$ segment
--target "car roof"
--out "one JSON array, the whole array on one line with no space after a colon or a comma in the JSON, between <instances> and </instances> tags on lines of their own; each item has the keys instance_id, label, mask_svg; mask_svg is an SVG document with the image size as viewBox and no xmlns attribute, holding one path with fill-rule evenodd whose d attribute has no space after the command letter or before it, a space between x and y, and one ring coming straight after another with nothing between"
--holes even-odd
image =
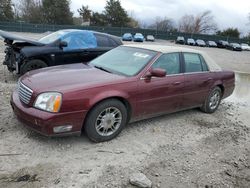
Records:
<instances>
[{"instance_id":1,"label":"car roof","mask_svg":"<svg viewBox=\"0 0 250 188\"><path fill-rule=\"evenodd\" d=\"M201 54L207 63L211 71L220 71L221 69L214 61L214 60L209 57L206 53L201 51L189 48L182 47L170 46L166 46L154 44L149 44L151 45L145 44L125 44L127 45L122 45L126 47L131 47L144 49L158 52L165 53L183 52L194 53Z\"/></svg>"},{"instance_id":2,"label":"car roof","mask_svg":"<svg viewBox=\"0 0 250 188\"><path fill-rule=\"evenodd\" d=\"M92 32L92 33L101 35L109 37L113 39L118 44L116 45L121 45L122 43L120 40L120 38L114 35L113 35L106 33L99 32L91 30L87 30L73 29L61 29L63 30L58 30L60 31L69 33L70 32Z\"/></svg>"},{"instance_id":3,"label":"car roof","mask_svg":"<svg viewBox=\"0 0 250 188\"><path fill-rule=\"evenodd\" d=\"M174 52L189 52L198 53L202 53L201 51L188 48L182 47L166 46L154 44L126 44L127 45L123 45L129 47L141 48L154 51L165 53Z\"/></svg>"}]
</instances>

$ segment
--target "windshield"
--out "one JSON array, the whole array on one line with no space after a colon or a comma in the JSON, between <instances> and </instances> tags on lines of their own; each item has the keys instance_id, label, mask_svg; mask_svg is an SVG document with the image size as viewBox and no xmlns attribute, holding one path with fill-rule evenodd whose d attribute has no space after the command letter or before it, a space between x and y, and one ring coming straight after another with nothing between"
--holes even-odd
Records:
<instances>
[{"instance_id":1,"label":"windshield","mask_svg":"<svg viewBox=\"0 0 250 188\"><path fill-rule=\"evenodd\" d=\"M133 76L139 73L148 63L152 58L156 56L157 52L153 51L136 48L121 46L123 47L118 47L91 61L89 64L90 65L103 70L107 70L112 73L121 74L127 76Z\"/></svg>"},{"instance_id":2,"label":"windshield","mask_svg":"<svg viewBox=\"0 0 250 188\"><path fill-rule=\"evenodd\" d=\"M125 32L124 37L130 37L133 36L129 33L126 33Z\"/></svg>"},{"instance_id":3,"label":"windshield","mask_svg":"<svg viewBox=\"0 0 250 188\"><path fill-rule=\"evenodd\" d=\"M144 36L143 35L139 33L136 33L135 36L140 37Z\"/></svg>"},{"instance_id":4,"label":"windshield","mask_svg":"<svg viewBox=\"0 0 250 188\"><path fill-rule=\"evenodd\" d=\"M241 46L237 43L232 43L232 45L236 47L240 47Z\"/></svg>"},{"instance_id":5,"label":"windshield","mask_svg":"<svg viewBox=\"0 0 250 188\"><path fill-rule=\"evenodd\" d=\"M206 43L202 40L197 40L198 43Z\"/></svg>"},{"instance_id":6,"label":"windshield","mask_svg":"<svg viewBox=\"0 0 250 188\"><path fill-rule=\"evenodd\" d=\"M40 39L39 38L39 42L43 43L44 44L48 44L54 42L59 39L64 35L65 35L65 32L63 31L59 31L52 33Z\"/></svg>"}]
</instances>

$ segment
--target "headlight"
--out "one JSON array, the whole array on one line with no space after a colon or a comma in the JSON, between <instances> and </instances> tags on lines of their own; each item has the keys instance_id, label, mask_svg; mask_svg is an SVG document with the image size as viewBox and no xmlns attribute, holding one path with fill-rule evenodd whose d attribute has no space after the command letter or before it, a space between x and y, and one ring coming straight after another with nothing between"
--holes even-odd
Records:
<instances>
[{"instance_id":1,"label":"headlight","mask_svg":"<svg viewBox=\"0 0 250 188\"><path fill-rule=\"evenodd\" d=\"M36 108L50 112L58 112L60 110L62 99L62 94L55 92L46 92L48 93L43 93L38 96L34 104L35 109Z\"/></svg>"}]
</instances>

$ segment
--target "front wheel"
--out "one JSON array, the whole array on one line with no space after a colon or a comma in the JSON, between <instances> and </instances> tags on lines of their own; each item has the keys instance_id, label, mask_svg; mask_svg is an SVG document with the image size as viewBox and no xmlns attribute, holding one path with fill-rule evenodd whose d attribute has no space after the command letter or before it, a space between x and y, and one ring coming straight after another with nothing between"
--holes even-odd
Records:
<instances>
[{"instance_id":1,"label":"front wheel","mask_svg":"<svg viewBox=\"0 0 250 188\"><path fill-rule=\"evenodd\" d=\"M20 73L23 74L24 74L29 71L37 69L44 68L48 66L44 61L37 59L32 59L34 60L30 60L24 63L21 67Z\"/></svg>"},{"instance_id":2,"label":"front wheel","mask_svg":"<svg viewBox=\"0 0 250 188\"><path fill-rule=\"evenodd\" d=\"M87 117L86 121L84 125L84 129L89 139L95 142L101 142L110 140L114 138L121 132L127 121L127 112L126 108L123 103L118 100L114 99L110 99L102 102L96 105L90 112Z\"/></svg>"},{"instance_id":3,"label":"front wheel","mask_svg":"<svg viewBox=\"0 0 250 188\"><path fill-rule=\"evenodd\" d=\"M204 102L203 106L201 108L202 111L208 113L212 113L216 111L221 101L222 96L222 92L220 88L218 86L211 90L211 91L208 96Z\"/></svg>"}]
</instances>

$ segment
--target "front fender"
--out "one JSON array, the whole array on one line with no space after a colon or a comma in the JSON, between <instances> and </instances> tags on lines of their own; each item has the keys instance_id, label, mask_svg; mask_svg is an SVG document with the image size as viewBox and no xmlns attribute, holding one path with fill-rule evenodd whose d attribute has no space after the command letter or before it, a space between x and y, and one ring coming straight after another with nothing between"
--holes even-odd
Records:
<instances>
[{"instance_id":1,"label":"front fender","mask_svg":"<svg viewBox=\"0 0 250 188\"><path fill-rule=\"evenodd\" d=\"M115 90L111 90L109 91L105 91L101 93L98 94L90 99L89 104L89 108L90 110L93 106L102 101L110 98L120 98L125 99L129 104L129 95L127 93L120 91Z\"/></svg>"},{"instance_id":2,"label":"front fender","mask_svg":"<svg viewBox=\"0 0 250 188\"><path fill-rule=\"evenodd\" d=\"M19 67L24 64L30 60L37 59L41 60L48 64L48 66L50 66L54 64L53 62L55 61L54 56L52 56L49 54L41 51L40 53L38 52L36 51L38 50L33 51L29 49L23 48L20 52L20 57L18 61L19 65Z\"/></svg>"}]
</instances>

